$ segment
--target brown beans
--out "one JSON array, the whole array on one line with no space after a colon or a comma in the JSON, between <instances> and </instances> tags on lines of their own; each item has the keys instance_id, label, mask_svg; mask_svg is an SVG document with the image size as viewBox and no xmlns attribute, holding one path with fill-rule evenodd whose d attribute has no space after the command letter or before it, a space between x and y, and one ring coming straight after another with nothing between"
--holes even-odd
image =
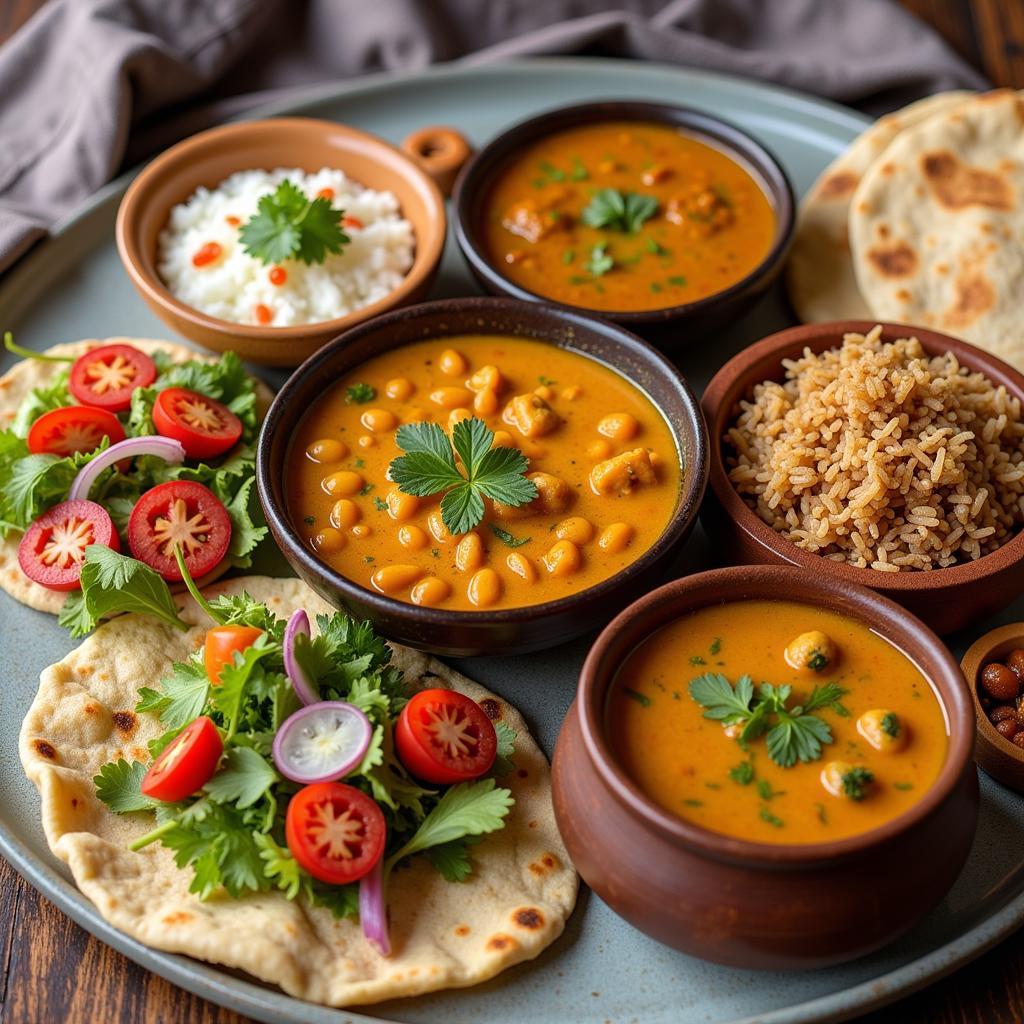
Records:
<instances>
[{"instance_id":1,"label":"brown beans","mask_svg":"<svg viewBox=\"0 0 1024 1024\"><path fill-rule=\"evenodd\" d=\"M1017 714L1014 708L1009 705L1001 705L992 710L989 717L993 724L996 724L1003 720L1016 719Z\"/></svg>"},{"instance_id":2,"label":"brown beans","mask_svg":"<svg viewBox=\"0 0 1024 1024\"><path fill-rule=\"evenodd\" d=\"M536 581L538 576L537 571L532 561L520 552L512 552L507 556L506 563L510 570L523 579L526 583L532 583Z\"/></svg>"},{"instance_id":3,"label":"brown beans","mask_svg":"<svg viewBox=\"0 0 1024 1024\"><path fill-rule=\"evenodd\" d=\"M375 447L377 443L376 438L371 434L360 435L357 442L360 448L366 449Z\"/></svg>"},{"instance_id":4,"label":"brown beans","mask_svg":"<svg viewBox=\"0 0 1024 1024\"><path fill-rule=\"evenodd\" d=\"M493 569L483 568L478 571L471 577L467 589L467 595L470 601L478 607L490 607L500 599L503 587L501 579Z\"/></svg>"},{"instance_id":5,"label":"brown beans","mask_svg":"<svg viewBox=\"0 0 1024 1024\"><path fill-rule=\"evenodd\" d=\"M474 573L484 564L486 554L481 538L475 531L470 531L461 538L456 547L455 558L456 565L461 572Z\"/></svg>"},{"instance_id":6,"label":"brown beans","mask_svg":"<svg viewBox=\"0 0 1024 1024\"><path fill-rule=\"evenodd\" d=\"M497 410L499 402L496 392L490 389L485 389L480 391L474 396L473 403L473 407L475 412L478 416L485 417L493 415Z\"/></svg>"},{"instance_id":7,"label":"brown beans","mask_svg":"<svg viewBox=\"0 0 1024 1024\"><path fill-rule=\"evenodd\" d=\"M318 463L331 463L340 461L348 455L349 449L344 443L336 439L324 438L314 442L307 447L306 454L311 461Z\"/></svg>"},{"instance_id":8,"label":"brown beans","mask_svg":"<svg viewBox=\"0 0 1024 1024\"><path fill-rule=\"evenodd\" d=\"M503 430L499 430L494 432L492 447L496 448L501 447L514 448L518 446L513 436L507 431Z\"/></svg>"},{"instance_id":9,"label":"brown beans","mask_svg":"<svg viewBox=\"0 0 1024 1024\"><path fill-rule=\"evenodd\" d=\"M532 509L546 514L563 512L569 507L573 496L571 486L564 480L551 474L540 472L533 472L526 475L535 485L539 496L531 503Z\"/></svg>"},{"instance_id":10,"label":"brown beans","mask_svg":"<svg viewBox=\"0 0 1024 1024\"><path fill-rule=\"evenodd\" d=\"M576 573L582 565L582 555L579 549L571 540L560 540L550 548L548 552L541 559L545 567L550 574L557 577L565 577Z\"/></svg>"},{"instance_id":11,"label":"brown beans","mask_svg":"<svg viewBox=\"0 0 1024 1024\"><path fill-rule=\"evenodd\" d=\"M386 433L394 430L398 424L398 417L388 409L372 408L363 411L360 417L361 424L368 430L374 433Z\"/></svg>"},{"instance_id":12,"label":"brown beans","mask_svg":"<svg viewBox=\"0 0 1024 1024\"><path fill-rule=\"evenodd\" d=\"M385 594L395 594L412 585L424 575L424 570L418 566L409 564L399 564L383 567L372 574L371 581L374 587Z\"/></svg>"},{"instance_id":13,"label":"brown beans","mask_svg":"<svg viewBox=\"0 0 1024 1024\"><path fill-rule=\"evenodd\" d=\"M421 550L426 547L429 542L429 538L426 532L416 525L410 524L405 524L398 530L398 539L400 544L408 550Z\"/></svg>"},{"instance_id":14,"label":"brown beans","mask_svg":"<svg viewBox=\"0 0 1024 1024\"><path fill-rule=\"evenodd\" d=\"M365 486L365 481L361 474L353 471L341 470L327 476L321 482L321 486L325 493L332 496L350 496L358 493Z\"/></svg>"},{"instance_id":15,"label":"brown beans","mask_svg":"<svg viewBox=\"0 0 1024 1024\"><path fill-rule=\"evenodd\" d=\"M385 386L385 392L388 397L398 401L407 401L415 391L415 386L411 381L405 378L396 378L388 381Z\"/></svg>"},{"instance_id":16,"label":"brown beans","mask_svg":"<svg viewBox=\"0 0 1024 1024\"><path fill-rule=\"evenodd\" d=\"M595 531L593 524L584 517L574 516L561 521L555 527L554 531L557 538L569 540L578 545L583 545L587 543L593 538Z\"/></svg>"},{"instance_id":17,"label":"brown beans","mask_svg":"<svg viewBox=\"0 0 1024 1024\"><path fill-rule=\"evenodd\" d=\"M598 539L598 545L605 553L612 554L619 553L629 545L633 538L635 531L630 524L618 522L611 524L603 530Z\"/></svg>"},{"instance_id":18,"label":"brown beans","mask_svg":"<svg viewBox=\"0 0 1024 1024\"><path fill-rule=\"evenodd\" d=\"M428 516L427 522L429 531L435 539L440 543L448 543L453 539L452 535L443 521L442 515L439 509L434 509Z\"/></svg>"},{"instance_id":19,"label":"brown beans","mask_svg":"<svg viewBox=\"0 0 1024 1024\"><path fill-rule=\"evenodd\" d=\"M435 606L446 600L451 593L451 586L445 581L436 577L427 577L414 584L410 596L413 603L423 606Z\"/></svg>"},{"instance_id":20,"label":"brown beans","mask_svg":"<svg viewBox=\"0 0 1024 1024\"><path fill-rule=\"evenodd\" d=\"M1018 678L1012 671L1003 664L992 663L984 667L981 677L981 684L988 693L997 700L1006 701L1014 700L1017 696L1020 686Z\"/></svg>"},{"instance_id":21,"label":"brown beans","mask_svg":"<svg viewBox=\"0 0 1024 1024\"><path fill-rule=\"evenodd\" d=\"M343 549L347 539L339 530L332 527L326 527L313 536L311 542L314 549L323 554L331 554Z\"/></svg>"},{"instance_id":22,"label":"brown beans","mask_svg":"<svg viewBox=\"0 0 1024 1024\"><path fill-rule=\"evenodd\" d=\"M496 366L488 364L482 367L471 376L467 383L470 389L477 392L488 390L497 393L502 389L504 383L501 373Z\"/></svg>"},{"instance_id":23,"label":"brown beans","mask_svg":"<svg viewBox=\"0 0 1024 1024\"><path fill-rule=\"evenodd\" d=\"M470 405L473 396L466 388L453 386L444 386L436 389L430 393L430 400L443 408L451 410L460 406L464 407Z\"/></svg>"},{"instance_id":24,"label":"brown beans","mask_svg":"<svg viewBox=\"0 0 1024 1024\"><path fill-rule=\"evenodd\" d=\"M614 450L612 445L607 440L601 439L590 444L587 448L587 455L594 460L601 461L607 459L612 455Z\"/></svg>"},{"instance_id":25,"label":"brown beans","mask_svg":"<svg viewBox=\"0 0 1024 1024\"><path fill-rule=\"evenodd\" d=\"M358 523L350 528L352 536L362 539L364 539L372 535L373 531L372 527L368 524L362 523Z\"/></svg>"},{"instance_id":26,"label":"brown beans","mask_svg":"<svg viewBox=\"0 0 1024 1024\"><path fill-rule=\"evenodd\" d=\"M403 522L412 518L420 508L420 499L414 495L406 494L396 489L388 490L386 497L389 514L396 521Z\"/></svg>"},{"instance_id":27,"label":"brown beans","mask_svg":"<svg viewBox=\"0 0 1024 1024\"><path fill-rule=\"evenodd\" d=\"M472 413L468 408L460 407L452 410L449 414L448 421L449 430L452 430L456 424L464 420L472 418Z\"/></svg>"},{"instance_id":28,"label":"brown beans","mask_svg":"<svg viewBox=\"0 0 1024 1024\"><path fill-rule=\"evenodd\" d=\"M459 351L452 349L445 349L441 354L438 360L438 366L441 372L449 376L459 376L464 375L468 367L468 363L465 357Z\"/></svg>"},{"instance_id":29,"label":"brown beans","mask_svg":"<svg viewBox=\"0 0 1024 1024\"><path fill-rule=\"evenodd\" d=\"M1024 684L1024 649L1017 648L1010 652L1005 661L1007 666L1017 677L1020 682Z\"/></svg>"},{"instance_id":30,"label":"brown beans","mask_svg":"<svg viewBox=\"0 0 1024 1024\"><path fill-rule=\"evenodd\" d=\"M560 419L544 398L534 393L515 396L503 411L503 418L506 423L516 427L523 436L530 438L539 437L551 432L560 424Z\"/></svg>"},{"instance_id":31,"label":"brown beans","mask_svg":"<svg viewBox=\"0 0 1024 1024\"><path fill-rule=\"evenodd\" d=\"M996 731L1006 739L1012 739L1018 733L1019 729L1015 719L1005 719L995 724Z\"/></svg>"},{"instance_id":32,"label":"brown beans","mask_svg":"<svg viewBox=\"0 0 1024 1024\"><path fill-rule=\"evenodd\" d=\"M350 499L344 498L334 502L330 516L331 523L338 529L350 529L362 518L362 512L358 505Z\"/></svg>"}]
</instances>

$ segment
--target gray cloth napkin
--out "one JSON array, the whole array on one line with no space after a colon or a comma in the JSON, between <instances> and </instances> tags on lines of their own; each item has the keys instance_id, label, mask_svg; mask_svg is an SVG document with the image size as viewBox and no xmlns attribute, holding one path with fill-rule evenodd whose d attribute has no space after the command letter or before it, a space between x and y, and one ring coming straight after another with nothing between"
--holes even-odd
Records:
<instances>
[{"instance_id":1,"label":"gray cloth napkin","mask_svg":"<svg viewBox=\"0 0 1024 1024\"><path fill-rule=\"evenodd\" d=\"M51 0L0 49L0 270L7 268L57 221L125 167L196 131L292 91L369 72L406 70L457 59L477 63L530 54L593 53L662 61L761 78L880 112L931 92L960 87L984 88L985 80L959 59L934 32L889 0L553 0Z\"/></svg>"}]
</instances>

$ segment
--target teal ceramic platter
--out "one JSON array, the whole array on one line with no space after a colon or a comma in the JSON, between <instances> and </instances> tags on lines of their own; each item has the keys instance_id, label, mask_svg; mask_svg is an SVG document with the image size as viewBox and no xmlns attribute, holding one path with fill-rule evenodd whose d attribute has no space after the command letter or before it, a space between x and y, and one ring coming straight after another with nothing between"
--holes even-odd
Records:
<instances>
[{"instance_id":1,"label":"teal ceramic platter","mask_svg":"<svg viewBox=\"0 0 1024 1024\"><path fill-rule=\"evenodd\" d=\"M675 953L638 933L585 890L563 936L539 958L471 989L394 1002L349 1013L302 1003L238 974L183 957L153 951L110 928L70 882L68 872L49 853L40 827L37 795L24 776L16 753L19 724L34 695L40 671L74 647L52 617L22 607L0 593L0 663L3 667L0 705L0 850L25 877L78 923L134 960L182 987L260 1021L331 1024L376 1020L438 1024L535 1022L539 1024L720 1024L837 1021L863 1013L948 973L1007 936L1024 921L1024 800L982 776L983 805L977 838L966 870L942 904L909 935L879 953L838 969L782 975L724 969ZM414 128L436 123L455 125L478 145L517 120L554 106L590 99L655 99L701 108L739 124L776 153L800 194L867 123L852 111L761 83L649 64L593 59L542 59L489 66L450 66L404 76L380 76L319 90L302 102L266 109L259 114L297 114L336 119L398 142ZM168 330L148 312L121 269L112 239L116 208L128 179L113 183L66 221L0 283L0 326L13 329L20 344L40 349L56 342L114 335L165 337ZM518 704L549 755L572 696L588 640L552 651L515 659L476 659L460 663L461 669ZM720 365L742 346L793 321L778 290L733 327L683 351L679 363L698 394ZM450 239L434 297L476 292ZM676 574L715 565L715 555L698 528L676 567ZM1024 600L989 624L1024 619ZM285 575L285 563L271 556L256 570ZM275 387L284 375L263 373Z\"/></svg>"}]
</instances>

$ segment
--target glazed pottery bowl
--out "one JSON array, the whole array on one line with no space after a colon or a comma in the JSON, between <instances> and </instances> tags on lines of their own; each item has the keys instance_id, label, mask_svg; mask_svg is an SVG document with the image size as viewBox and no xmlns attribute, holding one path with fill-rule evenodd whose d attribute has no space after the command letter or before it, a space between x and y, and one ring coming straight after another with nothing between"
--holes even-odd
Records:
<instances>
[{"instance_id":1,"label":"glazed pottery bowl","mask_svg":"<svg viewBox=\"0 0 1024 1024\"><path fill-rule=\"evenodd\" d=\"M734 564L761 563L799 565L838 582L867 586L907 607L939 634L948 634L999 612L1024 589L1024 531L1017 534L1007 544L975 561L928 571L887 573L837 562L798 547L767 524L748 506L728 478L724 455L724 437L732 423L738 402L762 381L784 379L782 360L798 358L806 347L816 353L840 345L845 332L866 333L875 326L875 321L845 321L805 325L778 332L748 347L723 366L706 388L702 401L711 440L709 490L701 520L723 561ZM915 336L929 355L938 355L951 351L965 368L983 372L994 384L1002 384L1014 396L1024 401L1024 376L994 356L960 340L924 328L883 324L882 339L888 341Z\"/></svg>"},{"instance_id":2,"label":"glazed pottery bowl","mask_svg":"<svg viewBox=\"0 0 1024 1024\"><path fill-rule=\"evenodd\" d=\"M805 969L835 964L870 952L907 930L945 895L965 862L975 831L979 800L977 776L973 762L974 716L959 667L939 639L903 608L859 586L792 567L757 566L713 570L666 584L622 612L600 635L583 666L576 698L562 727L553 761L553 796L559 829L581 877L620 915L654 938L688 954L742 968ZM772 599L780 595L862 621L906 653L931 681L946 710L950 732L947 760L934 784L905 814L869 832L826 843L781 845L752 842L715 833L676 817L645 796L617 764L606 733L606 701L617 670L637 645L659 628L699 608L742 599Z\"/></svg>"},{"instance_id":3,"label":"glazed pottery bowl","mask_svg":"<svg viewBox=\"0 0 1024 1024\"><path fill-rule=\"evenodd\" d=\"M962 671L969 685L973 699L977 725L975 760L986 773L1013 790L1024 793L1024 750L1000 735L996 730L982 705L978 687L982 671L989 663L1002 662L1013 649L1024 648L1024 623L1013 623L990 631L980 638L969 648L961 662Z\"/></svg>"},{"instance_id":4,"label":"glazed pottery bowl","mask_svg":"<svg viewBox=\"0 0 1024 1024\"><path fill-rule=\"evenodd\" d=\"M698 405L686 382L666 359L640 339L607 322L545 306L491 298L468 298L431 302L391 313L348 331L320 350L297 370L278 393L264 423L257 454L257 486L272 536L298 574L329 602L358 617L371 619L381 633L406 645L447 655L512 654L556 646L595 629L662 578L668 560L692 530L706 482L708 441ZM661 537L634 562L607 580L567 597L526 607L473 611L418 606L391 598L344 577L317 556L293 525L285 493L285 469L297 425L310 405L333 381L371 357L415 341L462 333L519 335L585 354L604 362L642 389L661 411L672 430L684 471L675 509Z\"/></svg>"},{"instance_id":5,"label":"glazed pottery bowl","mask_svg":"<svg viewBox=\"0 0 1024 1024\"><path fill-rule=\"evenodd\" d=\"M446 216L443 197L432 179L409 157L377 137L334 122L303 118L280 118L231 124L204 131L173 146L147 165L129 187L121 202L116 223L116 238L119 254L131 280L151 310L178 333L214 351L233 350L248 361L271 366L295 366L338 333L380 313L417 301L429 289L437 270L446 236ZM340 169L357 182L370 188L390 191L398 198L403 216L414 226L415 254L412 268L397 288L381 300L341 317L316 323L280 327L233 323L209 316L176 299L160 278L156 268L157 241L173 207L187 199L200 185L212 189L234 172L255 169L273 170L282 166L314 172L324 167Z\"/></svg>"},{"instance_id":6,"label":"glazed pottery bowl","mask_svg":"<svg viewBox=\"0 0 1024 1024\"><path fill-rule=\"evenodd\" d=\"M489 193L498 173L528 145L552 133L582 125L610 121L655 122L672 126L721 151L753 173L771 203L776 216L776 232L772 247L762 262L744 278L720 292L689 303L650 310L634 311L590 310L595 314L630 327L654 329L660 347L680 347L701 333L738 317L758 299L779 275L791 244L795 225L793 190L782 166L764 146L738 128L707 113L682 106L638 101L601 101L563 107L543 113L507 129L483 147L463 169L455 186L453 205L456 239L472 272L483 288L494 294L557 305L581 311L586 307L568 306L528 290L510 280L489 257L482 230Z\"/></svg>"}]
</instances>

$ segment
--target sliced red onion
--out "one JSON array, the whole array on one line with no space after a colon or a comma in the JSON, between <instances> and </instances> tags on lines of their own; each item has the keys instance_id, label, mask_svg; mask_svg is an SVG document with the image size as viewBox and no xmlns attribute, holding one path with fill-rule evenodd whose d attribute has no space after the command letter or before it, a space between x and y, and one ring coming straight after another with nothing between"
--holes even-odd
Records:
<instances>
[{"instance_id":1,"label":"sliced red onion","mask_svg":"<svg viewBox=\"0 0 1024 1024\"><path fill-rule=\"evenodd\" d=\"M311 633L309 620L306 612L300 608L292 614L287 623L283 638L283 654L286 672L299 699L305 706L320 702L320 695L300 665L295 655L295 645L297 637L300 633L308 637Z\"/></svg>"},{"instance_id":2,"label":"sliced red onion","mask_svg":"<svg viewBox=\"0 0 1024 1024\"><path fill-rule=\"evenodd\" d=\"M383 857L381 857L371 870L360 879L359 902L360 923L364 935L370 945L383 957L390 956L391 950L383 878Z\"/></svg>"},{"instance_id":3,"label":"sliced red onion","mask_svg":"<svg viewBox=\"0 0 1024 1024\"><path fill-rule=\"evenodd\" d=\"M292 714L279 728L272 744L273 759L280 773L295 783L308 784L340 780L360 764L371 741L373 728L367 716L354 705L339 701L325 701L306 706Z\"/></svg>"},{"instance_id":4,"label":"sliced red onion","mask_svg":"<svg viewBox=\"0 0 1024 1024\"><path fill-rule=\"evenodd\" d=\"M68 500L72 501L88 499L89 492L97 477L107 468L124 459L145 455L155 455L172 464L179 464L185 460L185 450L181 443L173 439L157 435L150 435L141 437L129 438L112 445L94 458L82 468L74 480L68 494Z\"/></svg>"}]
</instances>

